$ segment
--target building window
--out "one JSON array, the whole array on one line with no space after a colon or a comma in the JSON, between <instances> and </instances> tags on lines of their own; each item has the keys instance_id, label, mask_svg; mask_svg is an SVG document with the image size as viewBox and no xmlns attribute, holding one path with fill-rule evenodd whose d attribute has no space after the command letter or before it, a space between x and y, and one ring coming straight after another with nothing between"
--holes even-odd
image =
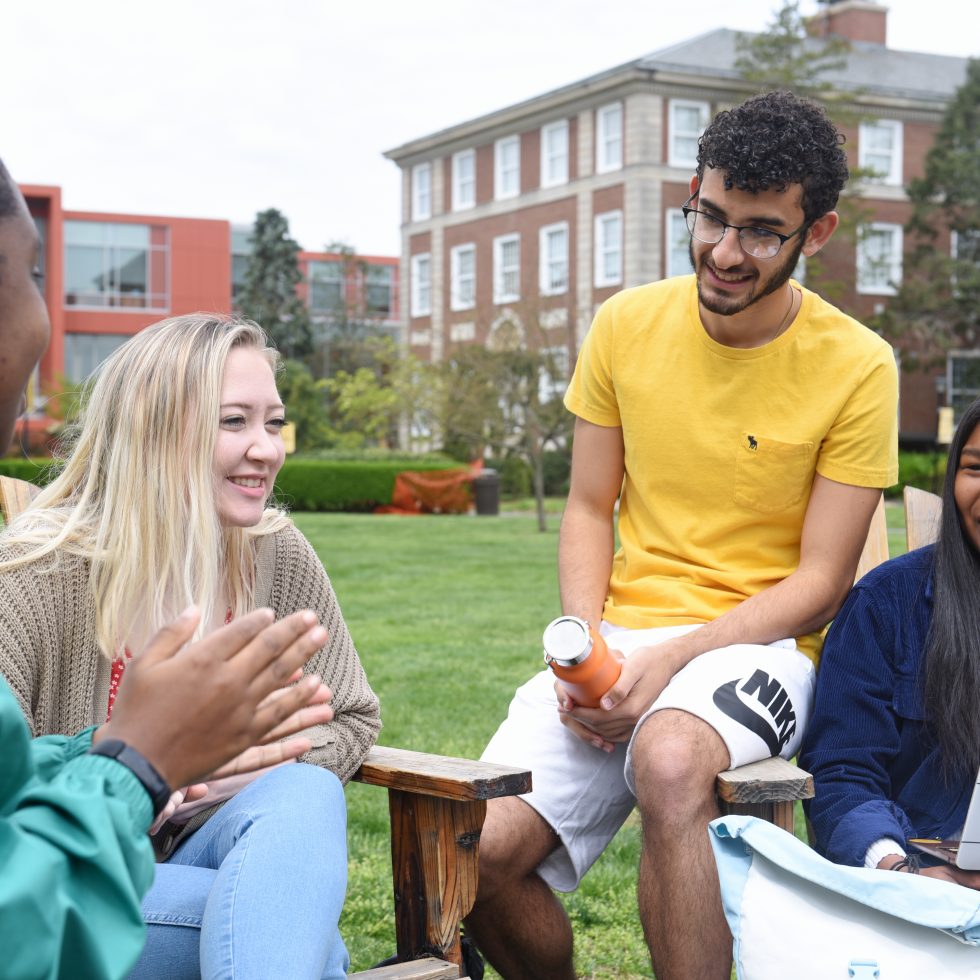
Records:
<instances>
[{"instance_id":1,"label":"building window","mask_svg":"<svg viewBox=\"0 0 980 980\"><path fill-rule=\"evenodd\" d=\"M857 247L857 292L864 294L893 295L902 277L903 230L901 225L884 223L874 223L865 226L859 233Z\"/></svg>"},{"instance_id":2,"label":"building window","mask_svg":"<svg viewBox=\"0 0 980 980\"><path fill-rule=\"evenodd\" d=\"M67 380L73 383L82 382L92 374L117 348L130 339L128 335L106 334L66 333L64 337L64 374Z\"/></svg>"},{"instance_id":3,"label":"building window","mask_svg":"<svg viewBox=\"0 0 980 980\"><path fill-rule=\"evenodd\" d=\"M595 216L595 240L594 251L595 261L594 280L596 288L622 284L623 234L623 219L621 210Z\"/></svg>"},{"instance_id":4,"label":"building window","mask_svg":"<svg viewBox=\"0 0 980 980\"><path fill-rule=\"evenodd\" d=\"M903 126L900 121L888 120L879 120L870 122L861 122L859 129L859 166L874 171L876 181L886 184L899 186L903 184Z\"/></svg>"},{"instance_id":5,"label":"building window","mask_svg":"<svg viewBox=\"0 0 980 980\"><path fill-rule=\"evenodd\" d=\"M620 169L623 164L623 109L621 101L601 107L596 114L597 123L596 148L596 169L599 174Z\"/></svg>"},{"instance_id":6,"label":"building window","mask_svg":"<svg viewBox=\"0 0 980 980\"><path fill-rule=\"evenodd\" d=\"M431 315L431 255L427 253L412 255L410 264L411 274L411 286L410 295L411 316L418 317Z\"/></svg>"},{"instance_id":7,"label":"building window","mask_svg":"<svg viewBox=\"0 0 980 980\"><path fill-rule=\"evenodd\" d=\"M430 219L432 212L432 166L430 162L423 162L412 168L412 220L417 221Z\"/></svg>"},{"instance_id":8,"label":"building window","mask_svg":"<svg viewBox=\"0 0 980 980\"><path fill-rule=\"evenodd\" d=\"M965 351L951 351L947 354L946 375L946 382L948 403L953 407L954 423L958 423L964 412L980 395L980 351L969 350Z\"/></svg>"},{"instance_id":9,"label":"building window","mask_svg":"<svg viewBox=\"0 0 980 980\"><path fill-rule=\"evenodd\" d=\"M166 310L168 306L168 275L169 253L167 228L162 226L86 221L66 221L64 226L65 244L65 305L70 306L140 308Z\"/></svg>"},{"instance_id":10,"label":"building window","mask_svg":"<svg viewBox=\"0 0 980 980\"><path fill-rule=\"evenodd\" d=\"M959 284L960 278L965 282L980 275L980 230L974 229L959 231L951 230L950 249L951 258L955 261L952 272L952 285L955 295L959 296L963 295L963 290Z\"/></svg>"},{"instance_id":11,"label":"building window","mask_svg":"<svg viewBox=\"0 0 980 980\"><path fill-rule=\"evenodd\" d=\"M687 275L693 272L690 254L690 247L691 237L683 214L680 209L670 209L666 212L665 231L666 236L665 249L665 278L683 275Z\"/></svg>"},{"instance_id":12,"label":"building window","mask_svg":"<svg viewBox=\"0 0 980 980\"><path fill-rule=\"evenodd\" d=\"M542 356L539 368L539 401L544 404L556 399L563 398L568 386L569 374L569 353L566 345L542 348L539 352Z\"/></svg>"},{"instance_id":13,"label":"building window","mask_svg":"<svg viewBox=\"0 0 980 980\"><path fill-rule=\"evenodd\" d=\"M493 301L498 304L517 301L520 297L520 237L517 233L495 238L493 244Z\"/></svg>"},{"instance_id":14,"label":"building window","mask_svg":"<svg viewBox=\"0 0 980 980\"><path fill-rule=\"evenodd\" d=\"M390 316L393 312L394 306L393 302L394 270L392 266L384 265L367 265L365 271L365 312L372 315Z\"/></svg>"},{"instance_id":15,"label":"building window","mask_svg":"<svg viewBox=\"0 0 980 980\"><path fill-rule=\"evenodd\" d=\"M494 173L494 195L497 200L510 198L520 195L520 137L515 135L496 141L494 151L495 166Z\"/></svg>"},{"instance_id":16,"label":"building window","mask_svg":"<svg viewBox=\"0 0 980 980\"><path fill-rule=\"evenodd\" d=\"M322 314L336 314L342 311L345 304L344 285L344 267L342 262L311 260L308 264L307 274L308 292L308 306L312 312Z\"/></svg>"},{"instance_id":17,"label":"building window","mask_svg":"<svg viewBox=\"0 0 980 980\"><path fill-rule=\"evenodd\" d=\"M450 271L451 289L450 304L452 310L462 310L474 308L476 299L476 249L474 244L466 244L453 247L450 253Z\"/></svg>"},{"instance_id":18,"label":"building window","mask_svg":"<svg viewBox=\"0 0 980 980\"><path fill-rule=\"evenodd\" d=\"M539 235L540 266L539 273L541 295L557 295L565 292L568 287L568 271L569 267L568 246L569 235L567 222L541 227Z\"/></svg>"},{"instance_id":19,"label":"building window","mask_svg":"<svg viewBox=\"0 0 980 980\"><path fill-rule=\"evenodd\" d=\"M709 120L709 107L708 102L675 100L671 100L669 107L668 161L670 166L693 168L697 166L698 141Z\"/></svg>"},{"instance_id":20,"label":"building window","mask_svg":"<svg viewBox=\"0 0 980 980\"><path fill-rule=\"evenodd\" d=\"M543 126L541 132L541 186L546 188L565 184L568 180L569 144L567 119Z\"/></svg>"},{"instance_id":21,"label":"building window","mask_svg":"<svg viewBox=\"0 0 980 980\"><path fill-rule=\"evenodd\" d=\"M456 211L470 208L475 205L475 150L469 149L454 154L452 158L452 209Z\"/></svg>"}]
</instances>

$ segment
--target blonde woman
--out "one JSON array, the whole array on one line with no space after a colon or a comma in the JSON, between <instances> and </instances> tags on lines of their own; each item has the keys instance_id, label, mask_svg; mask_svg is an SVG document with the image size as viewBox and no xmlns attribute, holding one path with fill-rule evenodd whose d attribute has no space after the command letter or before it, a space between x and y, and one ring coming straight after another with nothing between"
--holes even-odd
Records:
<instances>
[{"instance_id":1,"label":"blonde woman","mask_svg":"<svg viewBox=\"0 0 980 980\"><path fill-rule=\"evenodd\" d=\"M155 882L142 905L150 935L134 977L343 977L349 961L337 927L346 885L345 809L342 788L375 740L380 724L377 699L369 687L327 576L311 547L283 512L266 506L285 454L281 434L285 414L274 383L275 356L257 325L220 316L198 315L167 319L133 337L107 360L92 383L71 452L59 477L39 495L34 505L0 537L0 666L36 735L74 732L107 719L132 651L140 651L156 630L193 602L202 609L200 636L258 607L270 606L278 617L310 607L328 632L328 641L307 666L332 690L333 721L304 732L314 745L303 761L178 792L154 829L159 862Z\"/></svg>"}]
</instances>

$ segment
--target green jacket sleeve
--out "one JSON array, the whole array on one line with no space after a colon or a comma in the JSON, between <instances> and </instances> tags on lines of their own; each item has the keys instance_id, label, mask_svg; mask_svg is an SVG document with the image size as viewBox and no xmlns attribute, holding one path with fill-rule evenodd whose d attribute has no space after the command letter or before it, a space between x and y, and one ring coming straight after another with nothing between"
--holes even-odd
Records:
<instances>
[{"instance_id":1,"label":"green jacket sleeve","mask_svg":"<svg viewBox=\"0 0 980 980\"><path fill-rule=\"evenodd\" d=\"M91 743L91 729L72 738L54 736L33 741L9 687L0 679L0 869L0 948L3 952L3 976L10 979L67 977L124 978L139 956L145 933L139 902L153 880L153 858L146 832L154 816L147 792L129 770L112 759L85 754Z\"/></svg>"}]
</instances>

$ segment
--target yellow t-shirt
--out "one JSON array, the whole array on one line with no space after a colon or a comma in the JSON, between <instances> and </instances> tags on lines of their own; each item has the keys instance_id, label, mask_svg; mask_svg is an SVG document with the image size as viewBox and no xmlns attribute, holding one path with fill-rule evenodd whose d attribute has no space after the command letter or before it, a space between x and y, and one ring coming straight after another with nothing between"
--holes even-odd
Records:
<instances>
[{"instance_id":1,"label":"yellow t-shirt","mask_svg":"<svg viewBox=\"0 0 980 980\"><path fill-rule=\"evenodd\" d=\"M815 472L840 483L884 488L897 480L897 371L892 350L885 341L805 288L798 317L777 340L756 349L733 349L712 341L700 323L694 276L684 276L623 291L602 305L583 344L564 403L572 413L594 424L624 429L625 475L619 506L620 547L614 560L603 616L613 624L634 628L708 622L789 575L798 565L803 521ZM800 648L816 661L822 639L816 633L796 638Z\"/></svg>"}]
</instances>

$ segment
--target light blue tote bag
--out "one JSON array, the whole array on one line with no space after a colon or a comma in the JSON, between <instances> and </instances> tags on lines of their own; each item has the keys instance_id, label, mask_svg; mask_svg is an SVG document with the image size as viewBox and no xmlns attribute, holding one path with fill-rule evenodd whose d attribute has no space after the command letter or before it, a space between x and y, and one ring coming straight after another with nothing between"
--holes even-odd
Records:
<instances>
[{"instance_id":1,"label":"light blue tote bag","mask_svg":"<svg viewBox=\"0 0 980 980\"><path fill-rule=\"evenodd\" d=\"M734 939L734 957L739 980L848 980L901 980L980 979L980 892L959 885L907 874L841 866L827 861L792 835L757 817L727 816L711 822L709 834L717 862L724 908Z\"/></svg>"}]
</instances>

